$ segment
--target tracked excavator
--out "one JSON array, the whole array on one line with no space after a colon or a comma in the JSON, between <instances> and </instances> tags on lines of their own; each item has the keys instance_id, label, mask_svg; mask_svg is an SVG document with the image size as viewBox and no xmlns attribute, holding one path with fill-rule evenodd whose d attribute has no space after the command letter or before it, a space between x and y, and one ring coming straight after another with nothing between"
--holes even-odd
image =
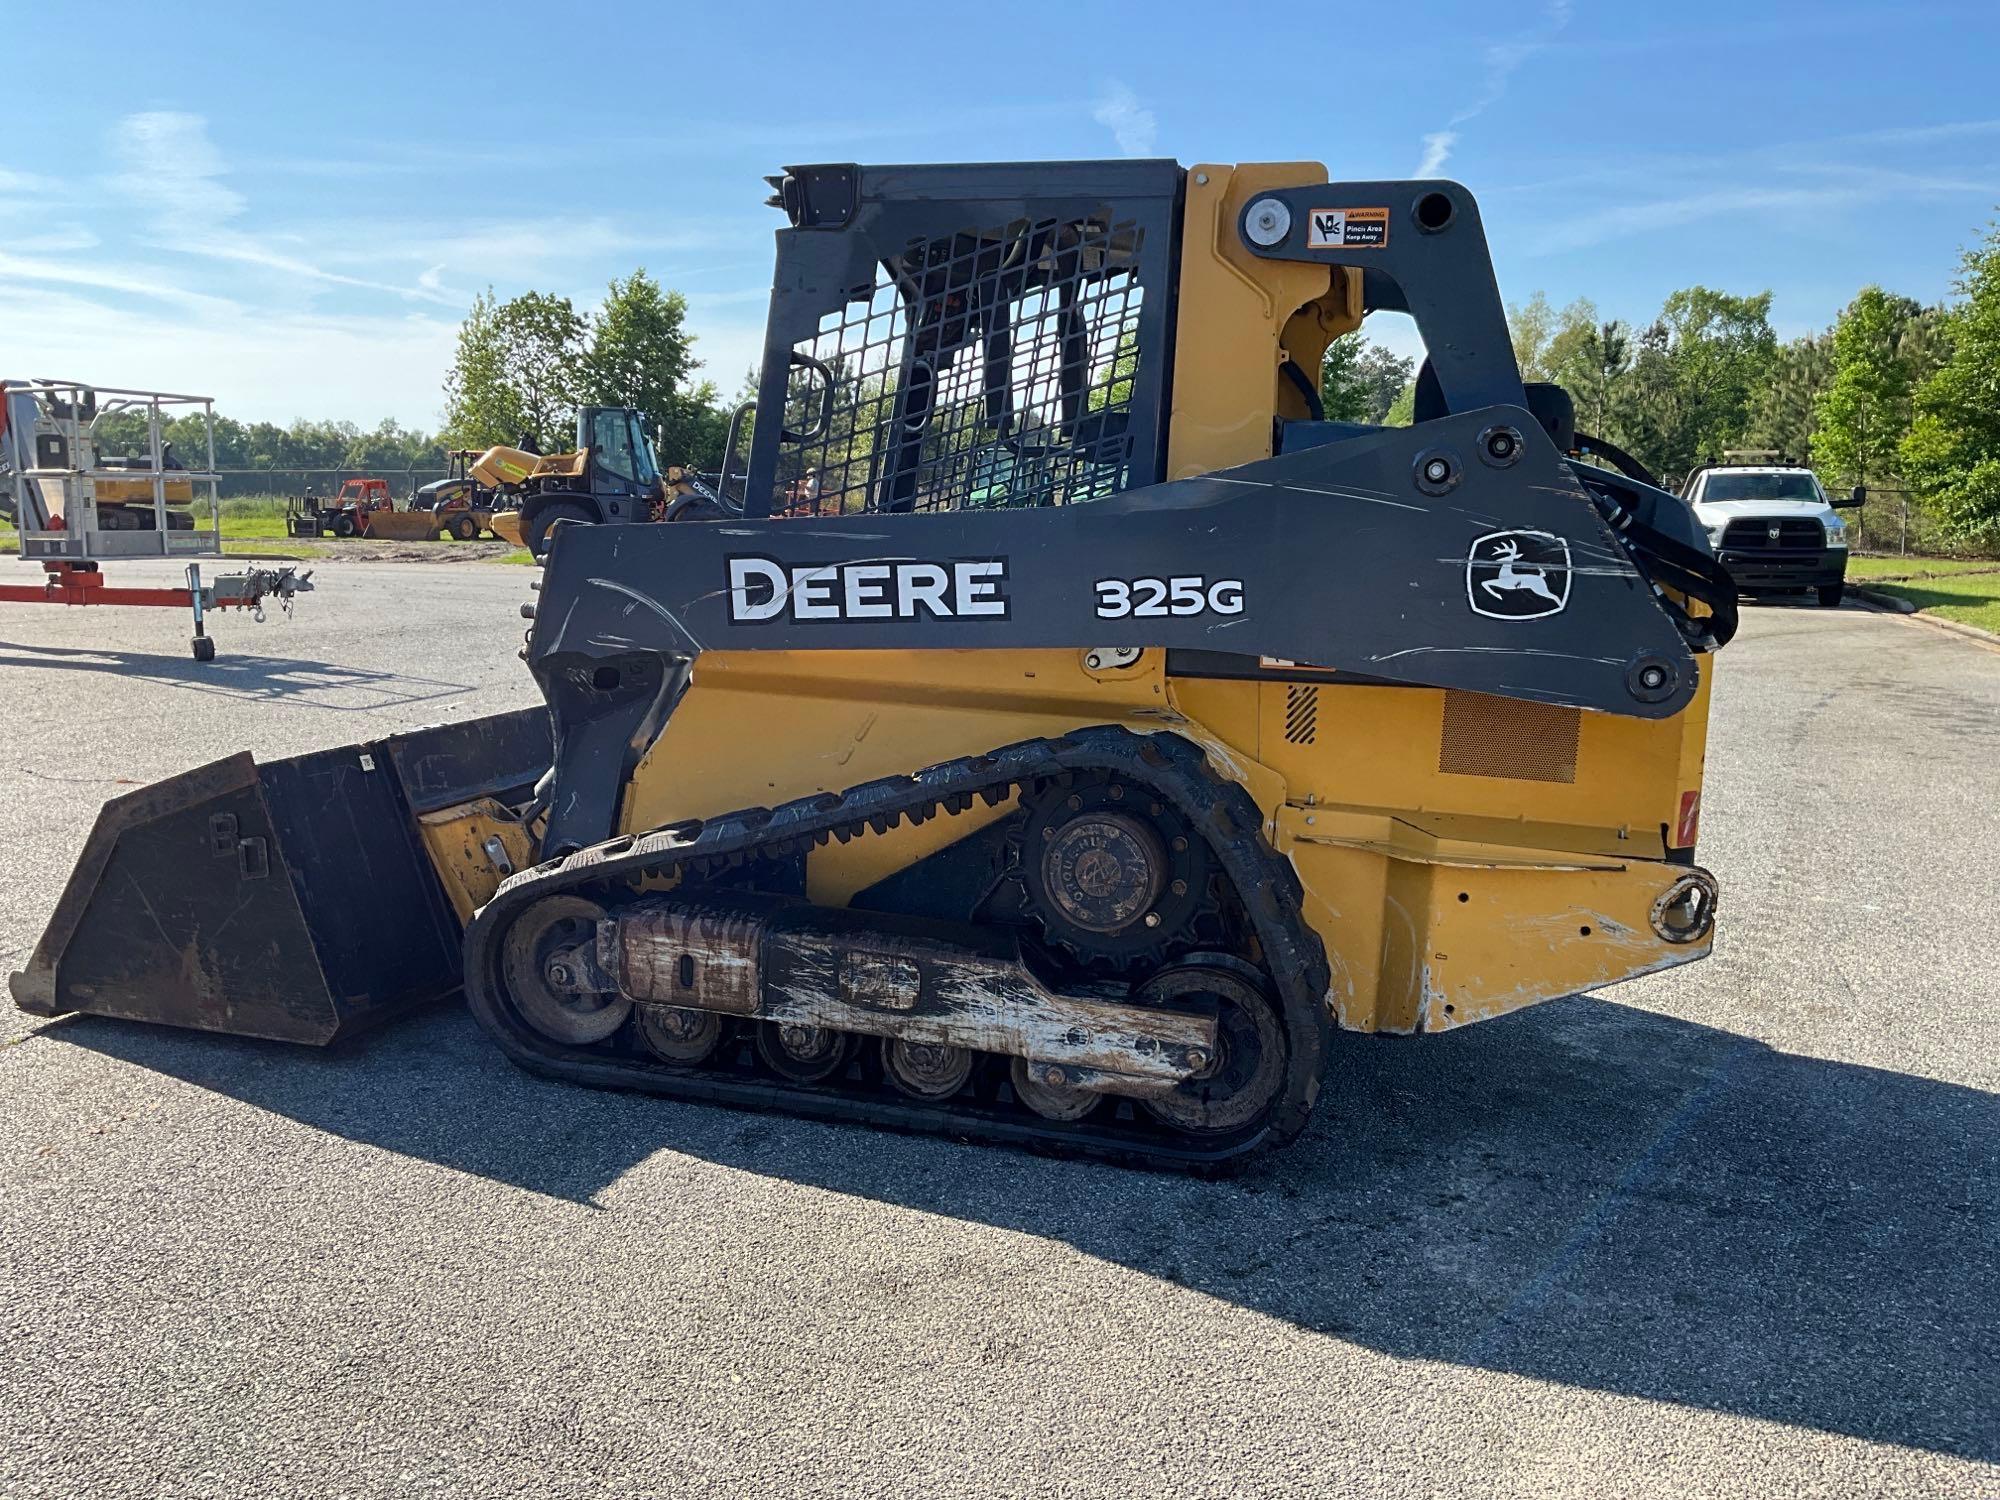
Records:
<instances>
[{"instance_id":1,"label":"tracked excavator","mask_svg":"<svg viewBox=\"0 0 2000 1500\"><path fill-rule=\"evenodd\" d=\"M260 765L244 753L108 802L14 995L37 1016L77 1011L324 1045L462 988L480 1025L522 1067L571 1083L1184 1169L1219 1169L1300 1135L1335 1032L1438 1032L1704 957L1712 943L1716 882L1694 862L1711 666L1735 625L1734 597L1687 511L1634 464L1588 464L1563 393L1521 381L1473 195L1450 181L1330 181L1320 166L1120 162L792 168L774 180L781 227L758 404L740 516L672 525L557 525L523 650L546 706ZM1327 343L1378 309L1408 312L1429 348L1411 426L1324 421L1311 380Z\"/></svg>"}]
</instances>

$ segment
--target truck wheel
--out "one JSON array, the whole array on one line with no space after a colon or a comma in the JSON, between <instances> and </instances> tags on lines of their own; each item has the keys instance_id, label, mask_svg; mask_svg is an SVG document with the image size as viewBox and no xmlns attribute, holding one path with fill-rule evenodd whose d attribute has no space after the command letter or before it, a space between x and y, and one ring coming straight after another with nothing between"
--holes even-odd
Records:
<instances>
[{"instance_id":1,"label":"truck wheel","mask_svg":"<svg viewBox=\"0 0 2000 1500\"><path fill-rule=\"evenodd\" d=\"M339 538L351 538L356 535L357 527L352 514L342 513L335 516L331 523L331 528L333 535Z\"/></svg>"},{"instance_id":2,"label":"truck wheel","mask_svg":"<svg viewBox=\"0 0 2000 1500\"><path fill-rule=\"evenodd\" d=\"M1819 606L1827 608L1838 607L1842 602L1844 595L1844 581L1820 586L1816 589Z\"/></svg>"},{"instance_id":3,"label":"truck wheel","mask_svg":"<svg viewBox=\"0 0 2000 1500\"><path fill-rule=\"evenodd\" d=\"M558 501L541 508L527 523L524 529L524 541L535 561L544 561L547 555L552 532L558 522L567 521L595 523L599 517L579 501Z\"/></svg>"},{"instance_id":4,"label":"truck wheel","mask_svg":"<svg viewBox=\"0 0 2000 1500\"><path fill-rule=\"evenodd\" d=\"M458 541L472 541L477 538L479 530L478 522L471 515L461 514L451 520L449 528L451 536Z\"/></svg>"}]
</instances>

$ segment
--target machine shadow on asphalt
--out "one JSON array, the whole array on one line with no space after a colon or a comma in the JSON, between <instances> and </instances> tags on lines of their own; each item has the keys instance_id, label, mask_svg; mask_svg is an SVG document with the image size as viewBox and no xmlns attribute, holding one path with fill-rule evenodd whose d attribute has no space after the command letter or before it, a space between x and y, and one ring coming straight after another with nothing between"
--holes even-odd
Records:
<instances>
[{"instance_id":1,"label":"machine shadow on asphalt","mask_svg":"<svg viewBox=\"0 0 2000 1500\"><path fill-rule=\"evenodd\" d=\"M345 712L369 711L454 698L474 691L474 685L335 664L302 657L272 657L225 653L210 662L199 662L182 655L167 655L102 647L67 647L0 640L0 666L95 674L157 682L178 689L243 701L284 700L293 705Z\"/></svg>"},{"instance_id":2,"label":"machine shadow on asphalt","mask_svg":"<svg viewBox=\"0 0 2000 1500\"><path fill-rule=\"evenodd\" d=\"M1335 1051L1316 1124L1296 1149L1235 1178L1201 1181L543 1083L509 1068L460 1009L437 1009L329 1053L75 1017L39 1034L174 1077L349 1139L541 1193L592 1205L630 1169L662 1149L752 1173L1065 1242L1096 1258L1377 1350L1748 1416L1991 1462L2000 1459L2000 1423L1989 1385L2000 1292L1980 1211L2000 1152L2000 1097L1919 1077L1782 1053L1757 1041L1607 1001L1578 998L1416 1044L1351 1036Z\"/></svg>"}]
</instances>

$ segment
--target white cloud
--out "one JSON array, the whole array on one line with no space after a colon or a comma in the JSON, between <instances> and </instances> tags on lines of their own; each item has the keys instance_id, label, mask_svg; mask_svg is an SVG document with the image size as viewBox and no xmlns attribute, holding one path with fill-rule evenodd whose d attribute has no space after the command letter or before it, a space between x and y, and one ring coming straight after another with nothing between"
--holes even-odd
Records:
<instances>
[{"instance_id":1,"label":"white cloud","mask_svg":"<svg viewBox=\"0 0 2000 1500\"><path fill-rule=\"evenodd\" d=\"M1458 138L1458 131L1447 130L1426 134L1423 139L1424 152L1420 162L1413 175L1418 178L1428 178L1436 176L1442 168Z\"/></svg>"},{"instance_id":2,"label":"white cloud","mask_svg":"<svg viewBox=\"0 0 2000 1500\"><path fill-rule=\"evenodd\" d=\"M1818 143L1818 150L1833 152L1831 159L1813 159L1808 146L1792 144L1698 157L1667 158L1636 171L1620 169L1531 186L1523 191L1560 191L1566 201L1591 201L1596 207L1567 217L1541 215L1526 242L1527 253L1537 255L1588 249L1619 239L1719 218L1761 216L1796 227L1813 216L1881 201L1963 198L1989 203L2000 197L2000 174L1991 170L1959 173L1918 168L1874 165L1853 160L1851 135ZM1881 131L1870 138L1883 143L1929 144L1932 127L1908 132ZM1636 180L1653 188L1653 197L1625 197ZM1589 182L1601 190L1580 194L1576 189Z\"/></svg>"},{"instance_id":3,"label":"white cloud","mask_svg":"<svg viewBox=\"0 0 2000 1500\"><path fill-rule=\"evenodd\" d=\"M419 286L399 286L331 272L260 237L230 226L246 208L245 198L223 182L225 163L209 137L204 117L182 112L154 111L125 116L112 133L112 148L126 169L108 179L112 190L145 213L151 244L174 252L262 269L303 280L390 293L418 300L440 300L438 295Z\"/></svg>"},{"instance_id":4,"label":"white cloud","mask_svg":"<svg viewBox=\"0 0 2000 1500\"><path fill-rule=\"evenodd\" d=\"M1128 84L1113 81L1099 98L1092 111L1092 118L1111 132L1121 152L1128 157L1142 157L1154 154L1158 123L1154 113L1143 105Z\"/></svg>"},{"instance_id":5,"label":"white cloud","mask_svg":"<svg viewBox=\"0 0 2000 1500\"><path fill-rule=\"evenodd\" d=\"M150 208L155 221L164 228L197 231L237 216L245 205L242 197L220 181L224 169L220 155L208 137L206 123L202 116L182 112L156 111L126 116L114 127L111 140L113 152L126 169L111 179L113 187L136 203Z\"/></svg>"},{"instance_id":6,"label":"white cloud","mask_svg":"<svg viewBox=\"0 0 2000 1500\"><path fill-rule=\"evenodd\" d=\"M1544 7L1541 31L1535 37L1487 46L1482 55L1483 72L1481 86L1470 102L1450 117L1443 130L1428 133L1423 137L1424 151L1415 177L1431 177L1441 171L1460 136L1458 128L1477 117L1503 97L1512 77L1525 62L1547 48L1573 17L1573 0L1548 0Z\"/></svg>"},{"instance_id":7,"label":"white cloud","mask_svg":"<svg viewBox=\"0 0 2000 1500\"><path fill-rule=\"evenodd\" d=\"M1585 249L1622 237L1679 226L1724 215L1739 215L1759 212L1816 209L1856 200L1861 194L1845 188L1807 189L1751 188L1697 192L1671 198L1598 209L1552 225L1529 243L1531 255Z\"/></svg>"},{"instance_id":8,"label":"white cloud","mask_svg":"<svg viewBox=\"0 0 2000 1500\"><path fill-rule=\"evenodd\" d=\"M1852 144L1923 144L2000 133L2000 118L1952 122L1928 126L1890 128L1851 135L1837 139Z\"/></svg>"},{"instance_id":9,"label":"white cloud","mask_svg":"<svg viewBox=\"0 0 2000 1500\"><path fill-rule=\"evenodd\" d=\"M48 285L71 286L148 298L182 307L189 312L202 315L239 312L239 305L227 299L185 290L155 269L46 259L0 251L0 292L9 280Z\"/></svg>"},{"instance_id":10,"label":"white cloud","mask_svg":"<svg viewBox=\"0 0 2000 1500\"><path fill-rule=\"evenodd\" d=\"M10 250L35 255L57 254L94 249L101 243L97 235L83 226L74 224L60 224L38 231L9 230L2 241Z\"/></svg>"},{"instance_id":11,"label":"white cloud","mask_svg":"<svg viewBox=\"0 0 2000 1500\"><path fill-rule=\"evenodd\" d=\"M733 241L719 226L695 226L649 232L630 230L604 218L566 218L543 225L519 220L437 226L415 226L347 220L336 237L330 225L324 237L338 246L320 257L329 265L389 265L404 263L502 282L531 277L551 266L621 257L720 249ZM309 238L320 232L308 228Z\"/></svg>"},{"instance_id":12,"label":"white cloud","mask_svg":"<svg viewBox=\"0 0 2000 1500\"><path fill-rule=\"evenodd\" d=\"M584 217L468 220L441 201L433 219L271 220L197 113L149 111L124 117L107 133L101 174L73 173L60 186L12 169L0 169L0 348L9 373L55 373L127 385L210 392L232 417L285 422L299 416L342 418L371 425L387 414L415 427L436 425L460 309L486 284L508 295L528 287L574 291L580 309L597 301L611 272L644 263L672 284L714 287L691 295L704 370L728 394L760 355L765 284L746 288L741 252L747 238L768 245L769 221L746 214L713 219Z\"/></svg>"},{"instance_id":13,"label":"white cloud","mask_svg":"<svg viewBox=\"0 0 2000 1500\"><path fill-rule=\"evenodd\" d=\"M54 191L58 185L52 179L16 170L0 167L0 193L40 194Z\"/></svg>"},{"instance_id":14,"label":"white cloud","mask_svg":"<svg viewBox=\"0 0 2000 1500\"><path fill-rule=\"evenodd\" d=\"M220 411L239 420L345 419L370 427L389 414L414 425L435 427L441 404L441 381L454 351L455 322L416 314L395 317L321 316L222 305L195 319L123 308L77 293L10 287L0 280L0 325L6 328L7 373L50 374L136 387L187 391L214 396Z\"/></svg>"}]
</instances>

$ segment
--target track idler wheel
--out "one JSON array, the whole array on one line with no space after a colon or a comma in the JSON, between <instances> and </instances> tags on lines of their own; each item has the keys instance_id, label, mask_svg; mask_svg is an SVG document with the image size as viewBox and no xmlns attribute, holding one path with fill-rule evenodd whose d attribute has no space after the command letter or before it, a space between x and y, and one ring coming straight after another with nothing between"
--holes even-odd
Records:
<instances>
[{"instance_id":1,"label":"track idler wheel","mask_svg":"<svg viewBox=\"0 0 2000 1500\"><path fill-rule=\"evenodd\" d=\"M972 1052L965 1047L912 1042L900 1039L885 1039L882 1044L882 1061L885 1075L892 1085L907 1096L926 1101L939 1101L956 1095L970 1079L974 1061Z\"/></svg>"},{"instance_id":2,"label":"track idler wheel","mask_svg":"<svg viewBox=\"0 0 2000 1500\"><path fill-rule=\"evenodd\" d=\"M717 1050L724 1037L725 1017L716 1012L677 1007L642 1005L636 1008L637 1028L641 1039L648 1050L663 1061L683 1066L694 1066L706 1061Z\"/></svg>"},{"instance_id":3,"label":"track idler wheel","mask_svg":"<svg viewBox=\"0 0 2000 1500\"><path fill-rule=\"evenodd\" d=\"M1219 955L1202 955L1157 973L1137 992L1139 1001L1210 1003L1218 1012L1218 1046L1208 1064L1169 1093L1144 1099L1144 1107L1163 1123L1194 1135L1228 1133L1252 1124L1278 1099L1285 1085L1290 1059L1283 1023L1256 970L1238 960Z\"/></svg>"},{"instance_id":4,"label":"track idler wheel","mask_svg":"<svg viewBox=\"0 0 2000 1500\"><path fill-rule=\"evenodd\" d=\"M805 1084L820 1082L839 1072L849 1059L850 1035L834 1029L786 1022L767 1022L759 1026L756 1037L756 1051L767 1066L791 1082Z\"/></svg>"},{"instance_id":5,"label":"track idler wheel","mask_svg":"<svg viewBox=\"0 0 2000 1500\"><path fill-rule=\"evenodd\" d=\"M549 896L526 910L507 933L502 956L502 973L508 995L522 1019L544 1036L568 1046L588 1045L608 1039L624 1024L634 1007L629 999L584 988L579 982L583 965L577 954L594 943L597 924L605 918L605 910L594 903L574 896Z\"/></svg>"}]
</instances>

